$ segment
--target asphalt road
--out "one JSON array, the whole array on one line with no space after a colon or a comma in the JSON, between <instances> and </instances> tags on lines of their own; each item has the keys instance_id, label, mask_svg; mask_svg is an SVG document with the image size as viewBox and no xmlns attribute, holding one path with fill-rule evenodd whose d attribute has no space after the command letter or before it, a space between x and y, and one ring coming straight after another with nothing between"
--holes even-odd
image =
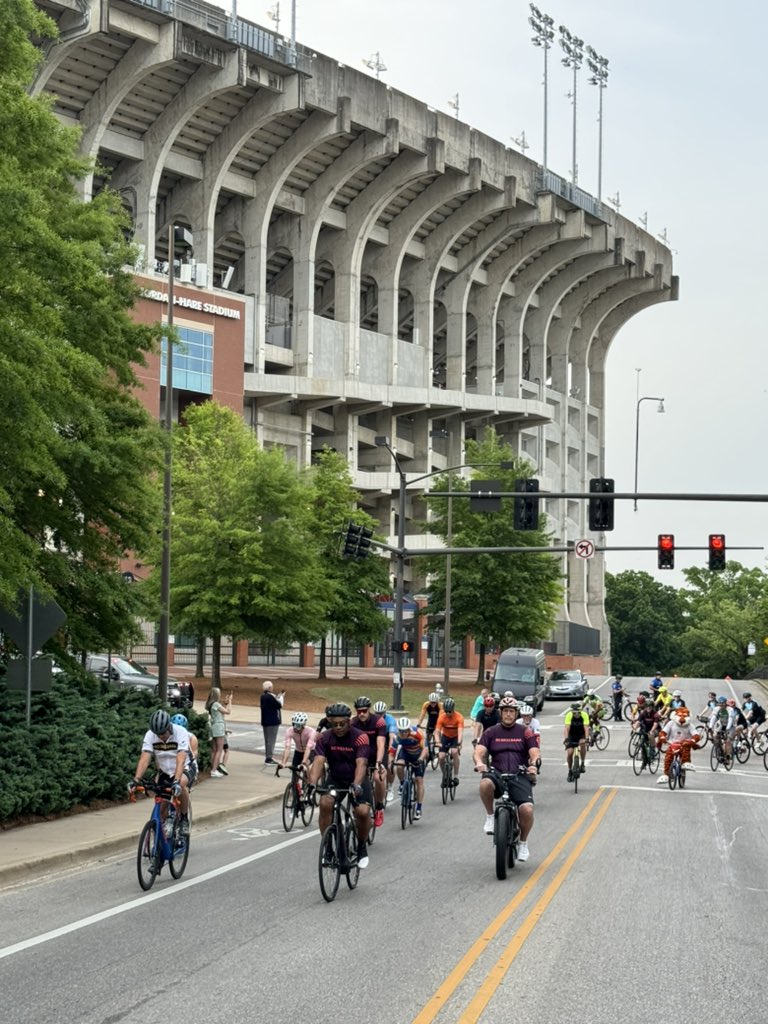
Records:
<instances>
[{"instance_id":1,"label":"asphalt road","mask_svg":"<svg viewBox=\"0 0 768 1024\"><path fill-rule=\"evenodd\" d=\"M660 1017L762 1024L767 986L762 968L768 887L764 869L768 819L768 774L757 758L727 774L710 772L708 750L693 756L698 769L683 792L672 792L646 775L635 777L626 753L628 725L614 726L608 749L591 757L577 795L566 781L560 737L564 704L547 703L542 716L543 757L530 859L502 882L495 878L492 841L481 832L484 816L466 751L455 803L441 806L437 775L429 772L424 819L404 831L391 811L371 850L371 862L353 893L342 884L334 904L324 903L317 882L318 833L314 826L285 835L277 806L249 821L194 839L187 874L176 883L164 874L147 896L138 889L133 855L0 893L0 1021L15 1024L148 1024L179 1018L211 1024L276 1024L303 1019L322 1024L349 1018L359 1024L538 1021L544 1024L648 1024ZM679 683L695 710L703 705L708 683Z\"/></svg>"}]
</instances>

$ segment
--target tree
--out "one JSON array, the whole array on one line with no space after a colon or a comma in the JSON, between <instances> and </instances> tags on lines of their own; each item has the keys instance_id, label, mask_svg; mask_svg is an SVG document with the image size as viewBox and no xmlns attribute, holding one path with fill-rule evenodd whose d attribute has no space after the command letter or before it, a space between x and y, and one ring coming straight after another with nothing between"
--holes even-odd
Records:
<instances>
[{"instance_id":1,"label":"tree","mask_svg":"<svg viewBox=\"0 0 768 1024\"><path fill-rule=\"evenodd\" d=\"M673 587L661 584L646 572L626 571L616 575L606 573L605 610L611 633L612 666L615 671L632 676L652 675L657 671L668 673L680 669L682 654L680 639L686 628L685 606L678 591Z\"/></svg>"},{"instance_id":2,"label":"tree","mask_svg":"<svg viewBox=\"0 0 768 1024\"><path fill-rule=\"evenodd\" d=\"M765 660L763 638L768 636L768 576L758 568L746 569L738 562L728 561L724 571L715 573L703 568L694 567L683 571L689 587L681 591L681 599L686 610L688 626L682 638L682 670L686 675L720 679L726 675L743 679L758 662L758 657L749 655L749 644L754 641L760 659Z\"/></svg>"},{"instance_id":3,"label":"tree","mask_svg":"<svg viewBox=\"0 0 768 1024\"><path fill-rule=\"evenodd\" d=\"M137 325L129 315L139 291L126 267L134 259L118 197L105 191L89 204L80 202L74 185L88 170L77 154L77 133L61 126L46 100L27 93L40 55L28 38L55 36L55 25L27 0L8 0L0 6L0 257L4 269L0 283L0 562L0 604L14 606L17 594L31 585L56 598L68 615L69 645L76 650L106 645L118 647L132 627L136 596L117 573L118 559L128 550L143 552L156 527L160 500L153 470L161 468L161 433L131 391L138 384L133 368L158 341L160 329Z\"/></svg>"},{"instance_id":4,"label":"tree","mask_svg":"<svg viewBox=\"0 0 768 1024\"><path fill-rule=\"evenodd\" d=\"M325 450L318 457L310 475L313 497L314 532L320 541L325 572L333 584L331 600L326 611L327 628L356 643L370 643L381 638L388 628L389 622L378 606L376 596L389 590L389 562L376 554L373 548L365 559L345 559L340 556L341 539L349 522L373 529L378 525L373 518L355 507L361 495L354 489L346 460L335 451ZM326 678L326 631L321 636L320 660L318 678Z\"/></svg>"},{"instance_id":5,"label":"tree","mask_svg":"<svg viewBox=\"0 0 768 1024\"><path fill-rule=\"evenodd\" d=\"M453 556L452 562L451 595L451 624L454 635L473 636L480 647L479 681L483 678L485 653L489 646L531 645L540 642L552 629L557 611L563 599L559 563L548 553L494 553ZM514 529L514 498L504 498L500 513L471 512L469 500L452 499L452 547L525 547L546 546L549 541L541 516L539 530L519 531ZM514 480L531 476L530 464L513 456L510 446L502 442L494 431L487 430L481 442L468 440L466 444L466 463L478 466L473 475L475 479L498 479L506 491L514 490ZM433 574L428 588L430 620L434 628L443 618L446 601L446 563L443 557L429 558L427 567ZM429 532L447 539L447 503L445 499L426 498L433 515L428 525ZM433 490L469 491L469 482L446 474L436 479Z\"/></svg>"},{"instance_id":6,"label":"tree","mask_svg":"<svg viewBox=\"0 0 768 1024\"><path fill-rule=\"evenodd\" d=\"M321 566L319 541L313 532L310 488L304 485L281 451L262 451L240 416L213 401L187 409L185 424L175 431L171 595L171 618L175 629L185 629L197 636L253 638L274 645L313 638L322 632L326 608L334 591Z\"/></svg>"}]
</instances>

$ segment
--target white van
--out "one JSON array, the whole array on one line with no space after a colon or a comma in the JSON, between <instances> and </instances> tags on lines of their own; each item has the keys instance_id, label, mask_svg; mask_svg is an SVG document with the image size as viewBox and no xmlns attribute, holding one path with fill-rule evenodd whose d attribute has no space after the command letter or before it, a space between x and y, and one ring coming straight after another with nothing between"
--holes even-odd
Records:
<instances>
[{"instance_id":1,"label":"white van","mask_svg":"<svg viewBox=\"0 0 768 1024\"><path fill-rule=\"evenodd\" d=\"M494 691L502 695L509 690L519 702L526 697L537 712L543 707L545 695L545 655L540 649L524 648L508 648L499 655L491 684Z\"/></svg>"}]
</instances>

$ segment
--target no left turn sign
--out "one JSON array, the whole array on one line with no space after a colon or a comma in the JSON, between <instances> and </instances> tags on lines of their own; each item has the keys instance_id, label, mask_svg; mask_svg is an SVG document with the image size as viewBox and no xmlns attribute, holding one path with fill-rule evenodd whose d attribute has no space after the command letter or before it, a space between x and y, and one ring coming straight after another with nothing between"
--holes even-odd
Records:
<instances>
[{"instance_id":1,"label":"no left turn sign","mask_svg":"<svg viewBox=\"0 0 768 1024\"><path fill-rule=\"evenodd\" d=\"M590 539L583 539L575 543L575 552L577 556L583 559L591 558L595 552L595 545Z\"/></svg>"}]
</instances>

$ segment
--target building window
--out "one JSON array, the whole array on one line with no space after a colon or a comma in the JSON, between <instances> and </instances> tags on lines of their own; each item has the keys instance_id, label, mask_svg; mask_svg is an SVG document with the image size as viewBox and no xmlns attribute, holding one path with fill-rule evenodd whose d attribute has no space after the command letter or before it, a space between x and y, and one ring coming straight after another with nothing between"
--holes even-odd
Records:
<instances>
[{"instance_id":1,"label":"building window","mask_svg":"<svg viewBox=\"0 0 768 1024\"><path fill-rule=\"evenodd\" d=\"M211 395L213 391L212 371L213 349L213 333L203 330L177 326L179 341L174 347L173 358L173 385L175 389ZM165 381L166 367L167 339L163 336L161 351L161 382Z\"/></svg>"}]
</instances>

